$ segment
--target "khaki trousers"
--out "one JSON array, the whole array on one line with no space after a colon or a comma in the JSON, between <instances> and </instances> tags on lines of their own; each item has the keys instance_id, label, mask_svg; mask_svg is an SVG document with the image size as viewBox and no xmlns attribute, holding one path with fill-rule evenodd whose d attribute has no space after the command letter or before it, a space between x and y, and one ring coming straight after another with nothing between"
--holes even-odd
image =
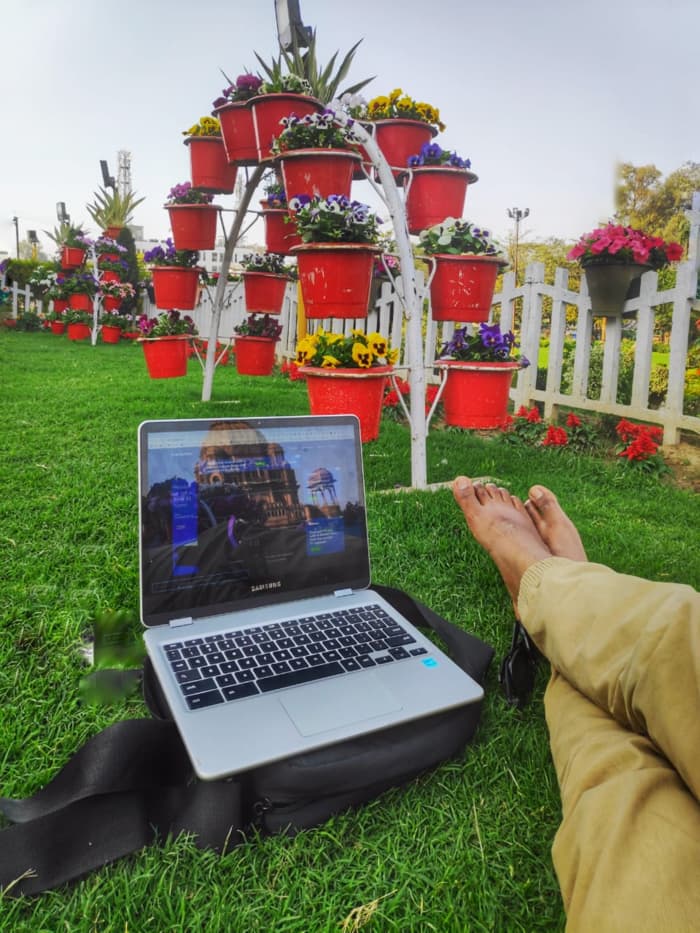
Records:
<instances>
[{"instance_id":1,"label":"khaki trousers","mask_svg":"<svg viewBox=\"0 0 700 933\"><path fill-rule=\"evenodd\" d=\"M700 594L688 586L653 582L619 574L601 565L551 558L529 567L521 583L517 607L524 625L553 668L545 696L545 710L562 802L562 821L553 845L553 860L562 893L569 931L683 933L700 929Z\"/></svg>"}]
</instances>

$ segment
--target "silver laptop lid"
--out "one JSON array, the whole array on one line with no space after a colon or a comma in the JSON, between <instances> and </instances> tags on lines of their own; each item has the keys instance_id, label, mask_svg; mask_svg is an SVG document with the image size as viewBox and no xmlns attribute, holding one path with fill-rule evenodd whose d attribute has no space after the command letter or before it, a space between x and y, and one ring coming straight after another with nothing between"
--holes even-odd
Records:
<instances>
[{"instance_id":1,"label":"silver laptop lid","mask_svg":"<svg viewBox=\"0 0 700 933\"><path fill-rule=\"evenodd\" d=\"M140 593L142 622L148 626L163 624L175 619L204 617L260 605L370 586L370 572L359 422L354 415L147 421L139 426Z\"/></svg>"}]
</instances>

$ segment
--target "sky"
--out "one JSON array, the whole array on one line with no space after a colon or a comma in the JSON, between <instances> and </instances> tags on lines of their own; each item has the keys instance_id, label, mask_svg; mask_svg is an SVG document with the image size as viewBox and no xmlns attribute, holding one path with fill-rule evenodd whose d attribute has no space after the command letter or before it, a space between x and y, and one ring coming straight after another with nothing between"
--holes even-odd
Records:
<instances>
[{"instance_id":1,"label":"sky","mask_svg":"<svg viewBox=\"0 0 700 933\"><path fill-rule=\"evenodd\" d=\"M376 76L363 93L368 98L398 89L439 108L446 128L435 141L469 159L479 180L469 188L463 215L504 240L513 229L508 209L530 210L520 229L521 237L574 239L612 217L616 163L655 164L665 176L688 160L700 161L700 122L697 69L700 4L695 0L529 0L443 0L439 4L416 0L299 0L303 22L317 29L317 51L322 63L361 40L347 82ZM21 241L35 228L44 251L52 256L55 246L43 231L56 227L56 203L63 200L72 220L97 233L85 207L102 184L100 159L116 177L118 150L131 152L132 190L146 198L133 215L148 239L170 235L164 200L170 187L189 178L189 160L181 132L209 112L229 77L258 68L255 51L267 62L278 54L274 0L122 0L109 4L92 0L2 0L0 68L0 248L15 256L15 215ZM353 184L353 196L389 216L366 180ZM231 208L232 196L217 196L217 202Z\"/></svg>"}]
</instances>

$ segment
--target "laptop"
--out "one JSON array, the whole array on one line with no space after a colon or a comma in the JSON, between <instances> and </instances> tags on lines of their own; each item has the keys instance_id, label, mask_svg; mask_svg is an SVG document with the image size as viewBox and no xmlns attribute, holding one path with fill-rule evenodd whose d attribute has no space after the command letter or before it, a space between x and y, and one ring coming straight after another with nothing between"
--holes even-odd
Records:
<instances>
[{"instance_id":1,"label":"laptop","mask_svg":"<svg viewBox=\"0 0 700 933\"><path fill-rule=\"evenodd\" d=\"M354 415L259 418L234 418L146 421L139 426L140 596L146 648L197 776L205 780L217 779L280 759L475 701L482 698L482 688L372 589L359 421Z\"/></svg>"}]
</instances>

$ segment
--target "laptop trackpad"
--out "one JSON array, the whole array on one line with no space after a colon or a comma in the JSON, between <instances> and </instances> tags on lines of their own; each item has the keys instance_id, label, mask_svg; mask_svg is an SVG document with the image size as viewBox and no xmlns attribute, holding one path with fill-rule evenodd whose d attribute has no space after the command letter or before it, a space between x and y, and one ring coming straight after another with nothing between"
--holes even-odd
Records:
<instances>
[{"instance_id":1,"label":"laptop trackpad","mask_svg":"<svg viewBox=\"0 0 700 933\"><path fill-rule=\"evenodd\" d=\"M307 736L341 727L399 710L403 706L385 685L371 673L363 677L341 677L320 684L310 685L303 690L290 692L279 700L301 734Z\"/></svg>"}]
</instances>

